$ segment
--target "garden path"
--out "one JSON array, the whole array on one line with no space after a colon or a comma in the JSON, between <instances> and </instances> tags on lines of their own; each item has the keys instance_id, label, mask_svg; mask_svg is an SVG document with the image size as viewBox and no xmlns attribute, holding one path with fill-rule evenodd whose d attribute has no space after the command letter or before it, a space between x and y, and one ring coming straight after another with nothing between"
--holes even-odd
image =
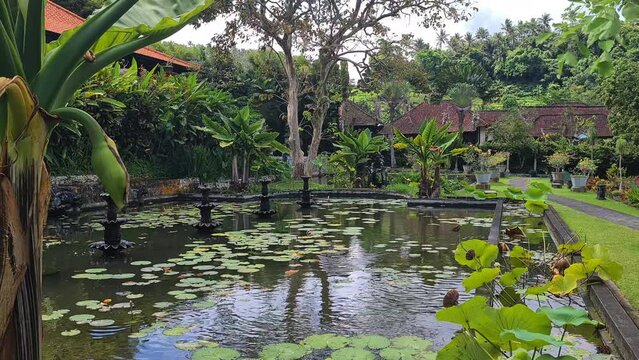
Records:
<instances>
[{"instance_id":1,"label":"garden path","mask_svg":"<svg viewBox=\"0 0 639 360\"><path fill-rule=\"evenodd\" d=\"M621 213L617 211L586 203L576 200L556 195L550 195L549 199L560 204L593 216L621 225L628 227L632 229L639 230L639 217L637 217ZM511 186L525 189L528 182L535 179L529 178L514 179L510 183Z\"/></svg>"}]
</instances>

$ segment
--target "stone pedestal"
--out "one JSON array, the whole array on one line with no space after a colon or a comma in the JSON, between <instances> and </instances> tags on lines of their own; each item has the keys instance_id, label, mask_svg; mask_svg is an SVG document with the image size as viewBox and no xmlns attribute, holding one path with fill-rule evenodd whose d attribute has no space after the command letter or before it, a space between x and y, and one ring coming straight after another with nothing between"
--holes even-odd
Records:
<instances>
[{"instance_id":1,"label":"stone pedestal","mask_svg":"<svg viewBox=\"0 0 639 360\"><path fill-rule=\"evenodd\" d=\"M255 212L260 218L267 219L271 218L277 211L271 209L271 205L270 200L271 196L269 195L268 186L271 180L265 179L260 181L262 185L262 190L260 198L260 209Z\"/></svg>"},{"instance_id":2,"label":"stone pedestal","mask_svg":"<svg viewBox=\"0 0 639 360\"><path fill-rule=\"evenodd\" d=\"M106 220L99 223L104 227L104 236L103 241L95 242L90 245L91 248L103 251L105 255L114 255L119 253L123 250L133 247L136 243L122 239L121 225L125 223L125 220L117 218L117 207L110 196L109 194L104 193L99 196L107 203Z\"/></svg>"},{"instance_id":3,"label":"stone pedestal","mask_svg":"<svg viewBox=\"0 0 639 360\"><path fill-rule=\"evenodd\" d=\"M300 191L300 199L297 203L299 204L302 209L307 209L311 208L314 203L312 199L309 183L310 177L308 176L303 176L302 179L304 183L303 186L303 190Z\"/></svg>"},{"instance_id":4,"label":"stone pedestal","mask_svg":"<svg viewBox=\"0 0 639 360\"><path fill-rule=\"evenodd\" d=\"M211 191L211 187L201 186L200 185L199 189L202 195L201 203L195 206L200 210L200 221L193 225L199 232L204 233L209 233L221 225L222 223L218 221L213 221L211 218L211 212L216 206L214 203L210 202L209 198Z\"/></svg>"}]
</instances>

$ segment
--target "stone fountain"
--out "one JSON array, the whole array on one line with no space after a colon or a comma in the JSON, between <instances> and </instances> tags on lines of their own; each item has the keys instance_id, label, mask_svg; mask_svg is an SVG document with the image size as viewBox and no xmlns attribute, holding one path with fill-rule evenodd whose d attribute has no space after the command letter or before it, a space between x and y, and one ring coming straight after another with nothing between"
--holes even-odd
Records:
<instances>
[{"instance_id":1,"label":"stone fountain","mask_svg":"<svg viewBox=\"0 0 639 360\"><path fill-rule=\"evenodd\" d=\"M270 200L271 196L269 194L268 185L272 180L265 178L260 181L262 185L262 189L260 199L260 209L255 212L260 218L268 219L269 218L277 212L271 209L271 204Z\"/></svg>"},{"instance_id":2,"label":"stone fountain","mask_svg":"<svg viewBox=\"0 0 639 360\"><path fill-rule=\"evenodd\" d=\"M117 207L109 194L104 193L99 195L107 204L106 220L99 223L104 227L104 240L91 244L90 247L94 249L102 250L105 255L114 255L119 253L123 250L133 247L135 243L122 239L121 225L127 222L123 219L117 219L118 212Z\"/></svg>"},{"instance_id":3,"label":"stone fountain","mask_svg":"<svg viewBox=\"0 0 639 360\"><path fill-rule=\"evenodd\" d=\"M213 221L211 218L211 210L217 206L214 203L210 202L209 198L212 188L207 186L200 186L198 189L200 190L202 195L200 204L196 205L200 212L201 217L199 222L193 225L200 233L209 233L218 227L222 225L222 223L218 221Z\"/></svg>"},{"instance_id":4,"label":"stone fountain","mask_svg":"<svg viewBox=\"0 0 639 360\"><path fill-rule=\"evenodd\" d=\"M315 202L312 200L311 191L309 185L310 176L302 176L303 184L303 190L300 190L300 200L296 202L299 204L302 209L310 209Z\"/></svg>"}]
</instances>

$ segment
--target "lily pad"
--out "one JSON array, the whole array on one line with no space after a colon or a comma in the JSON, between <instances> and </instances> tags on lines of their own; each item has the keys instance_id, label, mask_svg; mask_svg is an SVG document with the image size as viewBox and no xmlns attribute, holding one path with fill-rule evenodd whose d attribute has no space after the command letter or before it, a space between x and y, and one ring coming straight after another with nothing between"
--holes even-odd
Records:
<instances>
[{"instance_id":1,"label":"lily pad","mask_svg":"<svg viewBox=\"0 0 639 360\"><path fill-rule=\"evenodd\" d=\"M150 261L142 260L140 261L135 261L130 263L131 265L136 266L146 266L152 264Z\"/></svg>"},{"instance_id":2,"label":"lily pad","mask_svg":"<svg viewBox=\"0 0 639 360\"><path fill-rule=\"evenodd\" d=\"M90 325L94 327L103 327L112 325L116 322L114 320L110 319L102 319L100 320L94 320L89 322L89 326Z\"/></svg>"},{"instance_id":3,"label":"lily pad","mask_svg":"<svg viewBox=\"0 0 639 360\"><path fill-rule=\"evenodd\" d=\"M164 335L169 336L179 336L183 335L188 332L189 329L187 327L183 326L178 326L173 328L164 330L163 333Z\"/></svg>"},{"instance_id":4,"label":"lily pad","mask_svg":"<svg viewBox=\"0 0 639 360\"><path fill-rule=\"evenodd\" d=\"M375 356L371 351L365 350L361 348L356 348L349 347L341 349L334 351L331 355L332 360L374 360Z\"/></svg>"},{"instance_id":5,"label":"lily pad","mask_svg":"<svg viewBox=\"0 0 639 360\"><path fill-rule=\"evenodd\" d=\"M108 270L105 268L92 268L84 270L87 273L94 274L106 272Z\"/></svg>"},{"instance_id":6,"label":"lily pad","mask_svg":"<svg viewBox=\"0 0 639 360\"><path fill-rule=\"evenodd\" d=\"M219 346L217 343L206 341L196 341L192 342L178 342L174 345L177 349L189 351L193 351L204 347L209 347L211 348Z\"/></svg>"},{"instance_id":7,"label":"lily pad","mask_svg":"<svg viewBox=\"0 0 639 360\"><path fill-rule=\"evenodd\" d=\"M351 346L361 348L365 348L372 349L376 350L385 348L391 345L391 341L387 338L379 335L360 335L362 336L357 336L351 339Z\"/></svg>"},{"instance_id":8,"label":"lily pad","mask_svg":"<svg viewBox=\"0 0 639 360\"><path fill-rule=\"evenodd\" d=\"M167 308L173 305L173 303L171 302L158 302L154 304L153 305L154 308L162 309Z\"/></svg>"},{"instance_id":9,"label":"lily pad","mask_svg":"<svg viewBox=\"0 0 639 360\"><path fill-rule=\"evenodd\" d=\"M345 337L332 334L324 334L320 335L316 335L310 336L305 339L300 343L307 348L318 350L328 348L335 350L340 349L346 346L350 343L349 339Z\"/></svg>"},{"instance_id":10,"label":"lily pad","mask_svg":"<svg viewBox=\"0 0 639 360\"><path fill-rule=\"evenodd\" d=\"M281 343L277 344L266 345L260 353L260 359L277 360L295 360L300 359L305 356L309 352L306 348L298 344L288 343Z\"/></svg>"},{"instance_id":11,"label":"lily pad","mask_svg":"<svg viewBox=\"0 0 639 360\"><path fill-rule=\"evenodd\" d=\"M84 323L94 319L95 317L95 315L91 314L78 314L69 317L69 320L73 321L77 323Z\"/></svg>"},{"instance_id":12,"label":"lily pad","mask_svg":"<svg viewBox=\"0 0 639 360\"><path fill-rule=\"evenodd\" d=\"M397 348L411 349L423 351L429 349L432 345L431 341L419 337L413 336L403 336L401 337L393 338L391 342L392 343L392 347Z\"/></svg>"},{"instance_id":13,"label":"lily pad","mask_svg":"<svg viewBox=\"0 0 639 360\"><path fill-rule=\"evenodd\" d=\"M220 347L205 347L194 352L191 360L233 360L238 359L241 355L238 351L233 349Z\"/></svg>"}]
</instances>

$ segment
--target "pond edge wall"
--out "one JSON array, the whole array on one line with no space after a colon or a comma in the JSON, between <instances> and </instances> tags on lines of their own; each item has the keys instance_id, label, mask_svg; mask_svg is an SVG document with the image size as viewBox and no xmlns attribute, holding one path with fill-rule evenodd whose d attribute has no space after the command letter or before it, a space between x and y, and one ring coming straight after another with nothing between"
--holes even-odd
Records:
<instances>
[{"instance_id":1,"label":"pond edge wall","mask_svg":"<svg viewBox=\"0 0 639 360\"><path fill-rule=\"evenodd\" d=\"M608 332L612 335L614 344L622 357L626 360L639 360L639 320L636 312L628 302L621 294L616 285L610 281L605 281L601 280L588 286L588 297L594 308L599 315L604 321ZM557 245L563 244L571 241L575 238L574 234L552 206L550 206L544 214L544 220L550 232L552 238Z\"/></svg>"}]
</instances>

